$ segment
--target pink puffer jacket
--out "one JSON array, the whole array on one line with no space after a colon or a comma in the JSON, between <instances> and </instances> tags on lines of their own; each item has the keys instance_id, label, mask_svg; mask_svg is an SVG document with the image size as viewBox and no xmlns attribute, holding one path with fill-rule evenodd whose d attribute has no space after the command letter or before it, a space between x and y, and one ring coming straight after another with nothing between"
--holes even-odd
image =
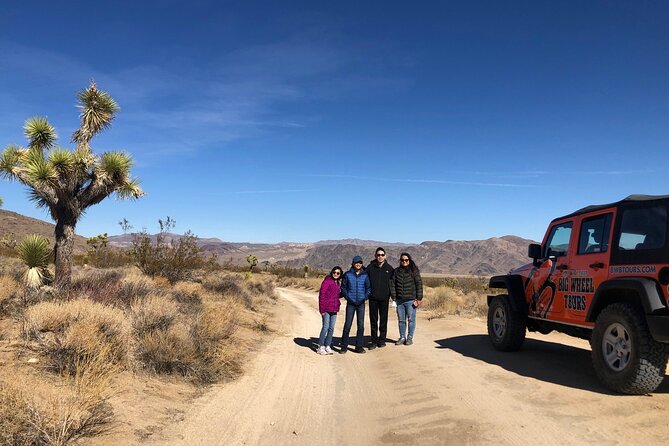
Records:
<instances>
[{"instance_id":1,"label":"pink puffer jacket","mask_svg":"<svg viewBox=\"0 0 669 446\"><path fill-rule=\"evenodd\" d=\"M319 293L319 313L330 312L338 312L340 308L340 286L330 275L326 276L321 285Z\"/></svg>"}]
</instances>

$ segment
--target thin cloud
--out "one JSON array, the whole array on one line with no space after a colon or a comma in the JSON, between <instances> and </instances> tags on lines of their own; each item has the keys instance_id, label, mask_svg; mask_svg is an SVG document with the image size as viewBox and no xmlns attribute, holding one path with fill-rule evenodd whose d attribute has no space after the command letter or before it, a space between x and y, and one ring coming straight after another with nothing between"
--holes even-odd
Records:
<instances>
[{"instance_id":1,"label":"thin cloud","mask_svg":"<svg viewBox=\"0 0 669 446\"><path fill-rule=\"evenodd\" d=\"M303 175L309 177L334 178L351 179L356 179L366 181L380 181L404 183L421 183L434 184L457 185L464 185L488 187L521 188L540 188L544 186L521 184L505 183L483 182L459 181L448 180L428 179L392 178L372 177L345 175L324 175L315 174L311 175Z\"/></svg>"},{"instance_id":2,"label":"thin cloud","mask_svg":"<svg viewBox=\"0 0 669 446\"><path fill-rule=\"evenodd\" d=\"M276 190L256 190L238 191L224 192L224 194L233 194L237 195L246 194L272 194L295 193L318 192L320 191L316 189L278 189Z\"/></svg>"}]
</instances>

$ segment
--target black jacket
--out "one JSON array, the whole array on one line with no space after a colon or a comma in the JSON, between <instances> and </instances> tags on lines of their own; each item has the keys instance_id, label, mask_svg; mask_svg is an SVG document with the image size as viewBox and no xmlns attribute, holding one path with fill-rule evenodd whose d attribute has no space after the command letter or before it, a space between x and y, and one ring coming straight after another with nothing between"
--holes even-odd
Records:
<instances>
[{"instance_id":1,"label":"black jacket","mask_svg":"<svg viewBox=\"0 0 669 446\"><path fill-rule=\"evenodd\" d=\"M393 271L393 267L386 262L380 267L377 261L373 260L366 269L366 271L369 277L372 292L371 293L370 299L379 301L388 300L390 296L390 281Z\"/></svg>"},{"instance_id":2,"label":"black jacket","mask_svg":"<svg viewBox=\"0 0 669 446\"><path fill-rule=\"evenodd\" d=\"M412 275L408 268L399 267L394 270L390 284L392 297L399 302L416 299L421 301L423 297L423 290L422 279L419 273Z\"/></svg>"}]
</instances>

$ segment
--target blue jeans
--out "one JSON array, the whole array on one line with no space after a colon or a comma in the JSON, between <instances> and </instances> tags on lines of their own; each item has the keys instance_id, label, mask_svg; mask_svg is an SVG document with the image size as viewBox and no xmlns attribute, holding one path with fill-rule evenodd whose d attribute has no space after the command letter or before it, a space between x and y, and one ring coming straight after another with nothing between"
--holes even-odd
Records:
<instances>
[{"instance_id":1,"label":"blue jeans","mask_svg":"<svg viewBox=\"0 0 669 446\"><path fill-rule=\"evenodd\" d=\"M413 299L408 301L400 302L397 303L397 311L399 326L399 332L400 338L412 339L414 334L416 319L416 310L413 305ZM409 321L408 332L408 336L405 336L406 328L406 321L407 317Z\"/></svg>"},{"instance_id":2,"label":"blue jeans","mask_svg":"<svg viewBox=\"0 0 669 446\"><path fill-rule=\"evenodd\" d=\"M356 305L347 302L345 324L343 330L341 342L341 347L345 349L348 347L349 339L349 333L352 326L354 314L356 315L357 321L357 327L356 346L362 347L364 343L364 327L365 305L364 301L360 304Z\"/></svg>"},{"instance_id":3,"label":"blue jeans","mask_svg":"<svg viewBox=\"0 0 669 446\"><path fill-rule=\"evenodd\" d=\"M333 333L337 316L337 312L323 312L322 315L322 327L319 338L319 346L332 346L332 341Z\"/></svg>"}]
</instances>

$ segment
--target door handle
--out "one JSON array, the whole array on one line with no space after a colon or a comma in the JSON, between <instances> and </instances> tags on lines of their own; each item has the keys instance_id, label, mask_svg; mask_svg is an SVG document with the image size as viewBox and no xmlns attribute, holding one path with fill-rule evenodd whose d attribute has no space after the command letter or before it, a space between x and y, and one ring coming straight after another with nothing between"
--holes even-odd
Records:
<instances>
[{"instance_id":1,"label":"door handle","mask_svg":"<svg viewBox=\"0 0 669 446\"><path fill-rule=\"evenodd\" d=\"M602 268L606 265L605 264L601 262L597 262L589 265L590 268Z\"/></svg>"},{"instance_id":2,"label":"door handle","mask_svg":"<svg viewBox=\"0 0 669 446\"><path fill-rule=\"evenodd\" d=\"M555 268L558 270L565 270L569 268L568 265L559 265Z\"/></svg>"}]
</instances>

